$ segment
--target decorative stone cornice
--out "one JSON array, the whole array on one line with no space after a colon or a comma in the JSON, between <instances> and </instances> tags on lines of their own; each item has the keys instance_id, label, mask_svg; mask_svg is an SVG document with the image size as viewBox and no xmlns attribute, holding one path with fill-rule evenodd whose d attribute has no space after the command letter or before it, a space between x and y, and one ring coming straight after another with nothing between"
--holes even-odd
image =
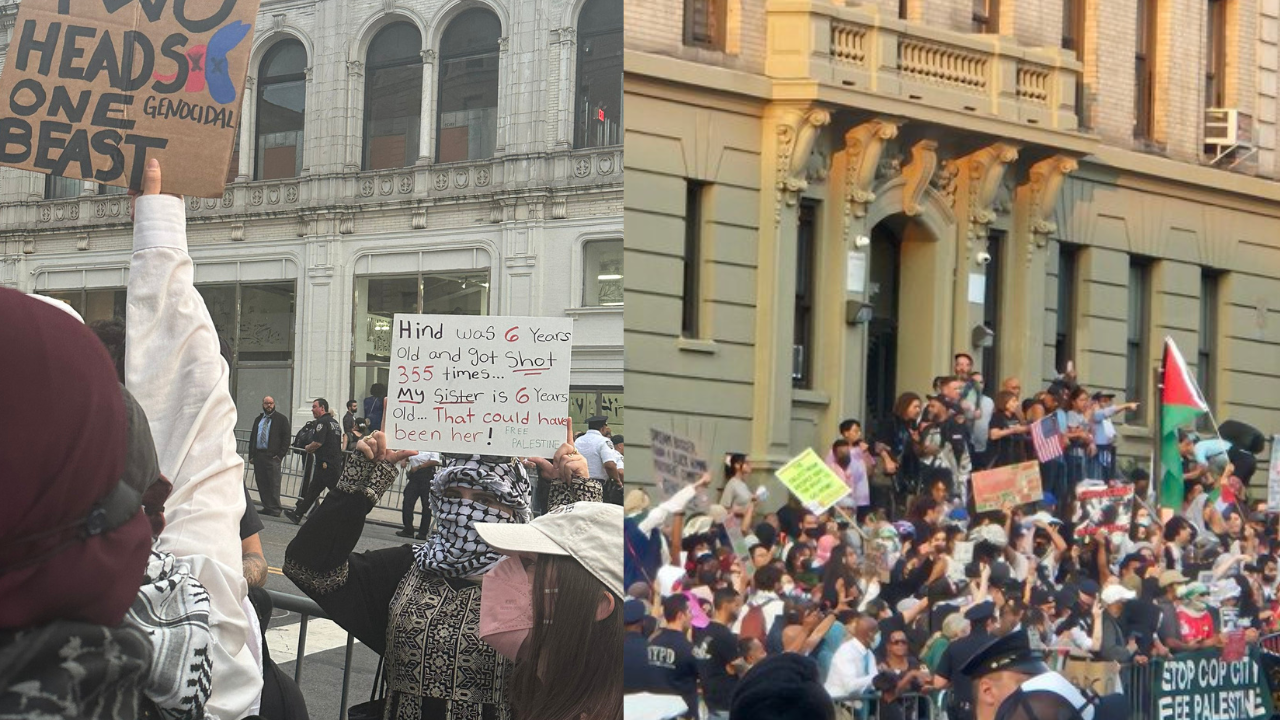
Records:
<instances>
[{"instance_id":1,"label":"decorative stone cornice","mask_svg":"<svg viewBox=\"0 0 1280 720\"><path fill-rule=\"evenodd\" d=\"M969 179L968 204L968 249L973 252L975 242L985 240L987 229L997 218L997 211L994 205L1008 166L1018 158L1018 146L1003 142L996 142L979 150L966 157Z\"/></svg>"},{"instance_id":2,"label":"decorative stone cornice","mask_svg":"<svg viewBox=\"0 0 1280 720\"><path fill-rule=\"evenodd\" d=\"M846 239L853 219L864 217L870 204L876 197L871 188L880 172L881 156L887 143L896 137L902 122L888 119L875 119L854 127L844 134L846 167L844 187L844 228Z\"/></svg>"},{"instance_id":3,"label":"decorative stone cornice","mask_svg":"<svg viewBox=\"0 0 1280 720\"><path fill-rule=\"evenodd\" d=\"M938 168L937 143L932 140L920 140L911 147L911 161L902 169L905 182L903 205L903 211L908 216L915 216L919 214L921 202L925 192L929 187Z\"/></svg>"},{"instance_id":4,"label":"decorative stone cornice","mask_svg":"<svg viewBox=\"0 0 1280 720\"><path fill-rule=\"evenodd\" d=\"M782 205L793 206L798 202L799 195L808 187L807 181L803 176L803 170L812 151L821 129L830 123L831 115L827 110L820 108L801 109L795 108L785 112L776 126L775 217L775 224L780 223Z\"/></svg>"}]
</instances>

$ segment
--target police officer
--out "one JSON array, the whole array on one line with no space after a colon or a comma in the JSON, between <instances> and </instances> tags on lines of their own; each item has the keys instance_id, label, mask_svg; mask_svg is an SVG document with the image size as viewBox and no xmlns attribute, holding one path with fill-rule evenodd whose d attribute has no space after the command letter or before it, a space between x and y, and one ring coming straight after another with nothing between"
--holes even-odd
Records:
<instances>
[{"instance_id":1,"label":"police officer","mask_svg":"<svg viewBox=\"0 0 1280 720\"><path fill-rule=\"evenodd\" d=\"M620 505L622 501L622 486L617 464L621 457L608 437L607 417L598 415L587 419L589 430L575 441L575 447L586 461L589 478L583 480L575 479L570 483L564 483L561 488L552 487L549 505L552 509L562 503L588 500L613 502ZM560 497L555 497L559 489Z\"/></svg>"},{"instance_id":2,"label":"police officer","mask_svg":"<svg viewBox=\"0 0 1280 720\"><path fill-rule=\"evenodd\" d=\"M329 405L326 399L318 398L313 403L312 410L316 425L312 441L303 449L314 456L315 462L312 480L294 510L286 511L285 515L296 524L301 522L302 518L319 497L324 488L334 489L340 475L342 463L342 429L337 420L329 411Z\"/></svg>"},{"instance_id":3,"label":"police officer","mask_svg":"<svg viewBox=\"0 0 1280 720\"><path fill-rule=\"evenodd\" d=\"M964 615L971 625L970 635L951 643L944 652L935 674L934 686L939 689L951 687L951 694L948 710L949 720L974 720L973 688L970 679L960 671L994 637L992 631L996 621L995 604L989 600L974 605Z\"/></svg>"},{"instance_id":4,"label":"police officer","mask_svg":"<svg viewBox=\"0 0 1280 720\"><path fill-rule=\"evenodd\" d=\"M975 720L1041 720L1045 718L1056 718L1062 720L1116 720L1127 717L1129 711L1128 700L1122 695L1087 698L1063 676L1050 670L1040 652L1032 649L1026 630L1017 630L1001 637L989 639L960 670L972 683Z\"/></svg>"}]
</instances>

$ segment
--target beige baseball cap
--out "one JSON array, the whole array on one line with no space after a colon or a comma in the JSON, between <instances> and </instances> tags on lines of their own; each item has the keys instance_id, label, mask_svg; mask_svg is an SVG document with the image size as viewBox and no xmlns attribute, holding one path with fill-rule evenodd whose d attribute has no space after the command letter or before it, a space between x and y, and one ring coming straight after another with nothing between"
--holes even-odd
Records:
<instances>
[{"instance_id":1,"label":"beige baseball cap","mask_svg":"<svg viewBox=\"0 0 1280 720\"><path fill-rule=\"evenodd\" d=\"M505 554L546 554L572 557L620 598L626 596L623 587L623 508L618 505L594 502L579 502L563 506L526 524L508 523L477 523L475 527L483 540L494 549Z\"/></svg>"}]
</instances>

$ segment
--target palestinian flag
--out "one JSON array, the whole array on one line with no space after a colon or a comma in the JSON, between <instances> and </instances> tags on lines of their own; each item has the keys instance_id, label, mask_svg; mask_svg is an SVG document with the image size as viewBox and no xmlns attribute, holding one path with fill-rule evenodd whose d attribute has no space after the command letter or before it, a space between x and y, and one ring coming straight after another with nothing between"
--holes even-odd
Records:
<instances>
[{"instance_id":1,"label":"palestinian flag","mask_svg":"<svg viewBox=\"0 0 1280 720\"><path fill-rule=\"evenodd\" d=\"M1161 414L1161 464L1163 468L1159 497L1159 506L1177 511L1181 510L1184 496L1181 456L1178 449L1178 433L1180 429L1194 424L1198 417L1210 410L1185 362L1172 339L1166 337L1162 369L1163 381L1160 400Z\"/></svg>"}]
</instances>

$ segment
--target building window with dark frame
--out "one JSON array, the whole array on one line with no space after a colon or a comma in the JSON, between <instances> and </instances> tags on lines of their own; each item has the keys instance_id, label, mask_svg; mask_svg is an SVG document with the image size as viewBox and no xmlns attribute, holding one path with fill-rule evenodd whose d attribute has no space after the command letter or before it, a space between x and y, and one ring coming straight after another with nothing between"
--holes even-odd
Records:
<instances>
[{"instance_id":1,"label":"building window with dark frame","mask_svg":"<svg viewBox=\"0 0 1280 720\"><path fill-rule=\"evenodd\" d=\"M373 170L413 166L417 161L421 126L421 98L423 66L421 37L417 28L408 22L397 22L381 29L374 37L367 52L364 103L363 170Z\"/></svg>"},{"instance_id":2,"label":"building window with dark frame","mask_svg":"<svg viewBox=\"0 0 1280 720\"><path fill-rule=\"evenodd\" d=\"M496 146L496 131L499 94L499 48L502 31L500 20L493 12L482 8L472 8L461 13L450 21L441 39L437 123L437 148L436 161L442 163L484 159L492 157Z\"/></svg>"},{"instance_id":3,"label":"building window with dark frame","mask_svg":"<svg viewBox=\"0 0 1280 720\"><path fill-rule=\"evenodd\" d=\"M1079 246L1058 242L1058 262L1056 284L1056 296L1054 358L1054 370L1059 373L1065 371L1068 362L1074 360L1075 346L1075 325L1077 278L1077 270Z\"/></svg>"},{"instance_id":4,"label":"building window with dark frame","mask_svg":"<svg viewBox=\"0 0 1280 720\"><path fill-rule=\"evenodd\" d=\"M618 437L623 435L625 430L624 395L622 388L571 387L569 394L569 411L574 433L587 431L587 419L593 416L602 415L606 417L613 436Z\"/></svg>"},{"instance_id":5,"label":"building window with dark frame","mask_svg":"<svg viewBox=\"0 0 1280 720\"><path fill-rule=\"evenodd\" d=\"M725 49L725 32L727 0L684 0L684 45L720 51Z\"/></svg>"},{"instance_id":6,"label":"building window with dark frame","mask_svg":"<svg viewBox=\"0 0 1280 720\"><path fill-rule=\"evenodd\" d=\"M78 198L83 190L84 180L53 175L45 175L44 196L45 200Z\"/></svg>"},{"instance_id":7,"label":"building window with dark frame","mask_svg":"<svg viewBox=\"0 0 1280 720\"><path fill-rule=\"evenodd\" d=\"M1125 402L1145 403L1138 411L1129 413L1129 424L1145 425L1147 413L1145 404L1148 399L1151 380L1150 364L1148 360L1150 345L1151 260L1147 258L1132 256L1129 261L1128 280L1128 309L1126 319L1126 359Z\"/></svg>"},{"instance_id":8,"label":"building window with dark frame","mask_svg":"<svg viewBox=\"0 0 1280 720\"><path fill-rule=\"evenodd\" d=\"M583 247L583 307L621 307L623 303L623 286L624 272L622 239L589 240Z\"/></svg>"},{"instance_id":9,"label":"building window with dark frame","mask_svg":"<svg viewBox=\"0 0 1280 720\"><path fill-rule=\"evenodd\" d=\"M287 414L292 407L293 365L295 343L296 281L286 280L260 283L220 283L200 284L195 287L203 299L225 353L229 355L231 392L238 410L237 431L247 431L260 410L262 398L269 395L276 399L277 407Z\"/></svg>"},{"instance_id":10,"label":"building window with dark frame","mask_svg":"<svg viewBox=\"0 0 1280 720\"><path fill-rule=\"evenodd\" d=\"M295 177L301 175L305 118L307 56L304 46L296 38L279 42L270 49L261 63L257 86L254 179L265 180Z\"/></svg>"},{"instance_id":11,"label":"building window with dark frame","mask_svg":"<svg viewBox=\"0 0 1280 720\"><path fill-rule=\"evenodd\" d=\"M1135 48L1135 114L1134 135L1135 139L1154 140L1154 135L1156 46L1159 0L1137 0L1137 34Z\"/></svg>"},{"instance_id":12,"label":"building window with dark frame","mask_svg":"<svg viewBox=\"0 0 1280 720\"><path fill-rule=\"evenodd\" d=\"M796 279L793 330L793 365L792 374L793 388L811 388L813 379L814 325L814 315L816 300L816 261L817 229L817 201L801 201L798 216L796 255Z\"/></svg>"},{"instance_id":13,"label":"building window with dark frame","mask_svg":"<svg viewBox=\"0 0 1280 720\"><path fill-rule=\"evenodd\" d=\"M589 0L579 15L575 111L574 148L615 146L623 143L621 134L623 107L622 81L623 63L623 17L622 0Z\"/></svg>"},{"instance_id":14,"label":"building window with dark frame","mask_svg":"<svg viewBox=\"0 0 1280 720\"><path fill-rule=\"evenodd\" d=\"M701 321L701 278L703 219L703 202L708 186L704 183L692 180L686 181L685 226L682 291L682 317L681 336L688 338L699 338L702 332Z\"/></svg>"},{"instance_id":15,"label":"building window with dark frame","mask_svg":"<svg viewBox=\"0 0 1280 720\"><path fill-rule=\"evenodd\" d=\"M1196 374L1200 390L1205 398L1211 400L1216 397L1216 384L1217 360L1216 349L1218 343L1220 283L1222 272L1204 267L1201 272L1200 321L1198 338ZM1201 417L1205 424L1203 429L1211 430L1208 415Z\"/></svg>"},{"instance_id":16,"label":"building window with dark frame","mask_svg":"<svg viewBox=\"0 0 1280 720\"><path fill-rule=\"evenodd\" d=\"M1207 6L1206 29L1206 47L1205 87L1204 100L1206 108L1223 108L1227 106L1225 89L1227 52L1227 0L1209 0Z\"/></svg>"},{"instance_id":17,"label":"building window with dark frame","mask_svg":"<svg viewBox=\"0 0 1280 720\"><path fill-rule=\"evenodd\" d=\"M357 275L354 280L353 347L351 362L351 393L345 397L357 400L363 413L364 399L371 394L374 384L389 385L391 356L392 317L397 313L488 316L490 301L490 275L486 268L387 275Z\"/></svg>"},{"instance_id":18,"label":"building window with dark frame","mask_svg":"<svg viewBox=\"0 0 1280 720\"><path fill-rule=\"evenodd\" d=\"M972 23L973 33L999 33L999 0L973 0Z\"/></svg>"},{"instance_id":19,"label":"building window with dark frame","mask_svg":"<svg viewBox=\"0 0 1280 720\"><path fill-rule=\"evenodd\" d=\"M127 297L125 288L81 288L65 290L41 290L36 292L40 295L61 301L77 312L87 324L97 321L116 319L124 320L126 315Z\"/></svg>"}]
</instances>

